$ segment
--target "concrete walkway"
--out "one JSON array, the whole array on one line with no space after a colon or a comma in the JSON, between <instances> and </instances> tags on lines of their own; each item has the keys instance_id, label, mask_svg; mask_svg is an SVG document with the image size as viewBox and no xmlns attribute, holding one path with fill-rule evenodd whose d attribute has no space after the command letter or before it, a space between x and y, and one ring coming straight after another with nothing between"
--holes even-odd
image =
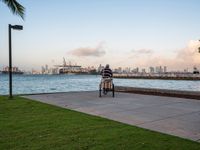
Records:
<instances>
[{"instance_id":1,"label":"concrete walkway","mask_svg":"<svg viewBox=\"0 0 200 150\"><path fill-rule=\"evenodd\" d=\"M98 92L70 92L68 93L42 94L38 95L29 95L24 97L66 108L82 112L89 114L95 115L125 123L132 125L135 125L140 127L149 129L160 132L178 136L200 142L200 101L198 100L156 96L134 94L122 93L116 93L116 97L112 98L109 94L100 98L98 96Z\"/></svg>"}]
</instances>

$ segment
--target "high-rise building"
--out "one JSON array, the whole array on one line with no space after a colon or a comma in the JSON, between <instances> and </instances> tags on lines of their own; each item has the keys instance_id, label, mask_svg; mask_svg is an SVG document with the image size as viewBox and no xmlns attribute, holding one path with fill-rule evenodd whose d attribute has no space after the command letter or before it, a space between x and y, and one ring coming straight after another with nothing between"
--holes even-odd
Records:
<instances>
[{"instance_id":1,"label":"high-rise building","mask_svg":"<svg viewBox=\"0 0 200 150\"><path fill-rule=\"evenodd\" d=\"M130 73L131 71L130 67L127 67L123 69L123 73Z\"/></svg>"},{"instance_id":2,"label":"high-rise building","mask_svg":"<svg viewBox=\"0 0 200 150\"><path fill-rule=\"evenodd\" d=\"M167 66L164 66L164 70L163 70L165 74L167 71Z\"/></svg>"},{"instance_id":3,"label":"high-rise building","mask_svg":"<svg viewBox=\"0 0 200 150\"><path fill-rule=\"evenodd\" d=\"M105 67L100 64L98 68L97 69L98 72L102 72L100 71Z\"/></svg>"},{"instance_id":4,"label":"high-rise building","mask_svg":"<svg viewBox=\"0 0 200 150\"><path fill-rule=\"evenodd\" d=\"M45 68L45 72L48 72L48 65L46 63Z\"/></svg>"},{"instance_id":5,"label":"high-rise building","mask_svg":"<svg viewBox=\"0 0 200 150\"><path fill-rule=\"evenodd\" d=\"M45 74L45 67L43 65L41 68L41 73L44 74Z\"/></svg>"},{"instance_id":6,"label":"high-rise building","mask_svg":"<svg viewBox=\"0 0 200 150\"><path fill-rule=\"evenodd\" d=\"M49 74L59 74L59 72L58 68L50 68L49 70Z\"/></svg>"},{"instance_id":7,"label":"high-rise building","mask_svg":"<svg viewBox=\"0 0 200 150\"><path fill-rule=\"evenodd\" d=\"M154 73L155 72L154 67L149 67L149 73Z\"/></svg>"},{"instance_id":8,"label":"high-rise building","mask_svg":"<svg viewBox=\"0 0 200 150\"><path fill-rule=\"evenodd\" d=\"M156 69L156 73L162 73L163 71L163 70L162 66L157 66Z\"/></svg>"},{"instance_id":9,"label":"high-rise building","mask_svg":"<svg viewBox=\"0 0 200 150\"><path fill-rule=\"evenodd\" d=\"M146 72L145 68L142 68L142 73L146 73Z\"/></svg>"},{"instance_id":10,"label":"high-rise building","mask_svg":"<svg viewBox=\"0 0 200 150\"><path fill-rule=\"evenodd\" d=\"M132 73L138 73L139 72L139 68L137 67L136 69L135 67L132 71Z\"/></svg>"},{"instance_id":11,"label":"high-rise building","mask_svg":"<svg viewBox=\"0 0 200 150\"><path fill-rule=\"evenodd\" d=\"M122 73L122 68L120 66L118 69L119 74L120 73Z\"/></svg>"}]
</instances>

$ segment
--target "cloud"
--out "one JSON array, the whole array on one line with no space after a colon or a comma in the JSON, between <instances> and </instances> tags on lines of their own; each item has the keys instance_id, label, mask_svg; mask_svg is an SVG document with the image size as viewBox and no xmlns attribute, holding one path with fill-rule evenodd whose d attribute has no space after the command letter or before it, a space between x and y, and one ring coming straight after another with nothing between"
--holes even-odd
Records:
<instances>
[{"instance_id":1,"label":"cloud","mask_svg":"<svg viewBox=\"0 0 200 150\"><path fill-rule=\"evenodd\" d=\"M153 52L153 50L149 49L141 49L137 50L132 50L131 53L140 54L152 54Z\"/></svg>"},{"instance_id":2,"label":"cloud","mask_svg":"<svg viewBox=\"0 0 200 150\"><path fill-rule=\"evenodd\" d=\"M177 52L177 56L176 59L183 62L184 64L187 63L191 63L195 64L200 63L200 52L199 54L198 49L200 46L200 42L196 40L197 41L192 40L188 43L187 47L182 49Z\"/></svg>"},{"instance_id":3,"label":"cloud","mask_svg":"<svg viewBox=\"0 0 200 150\"><path fill-rule=\"evenodd\" d=\"M98 44L97 46L92 48L93 47L81 47L70 51L69 54L76 56L86 56L99 57L104 56L106 53L103 46L103 43Z\"/></svg>"},{"instance_id":4,"label":"cloud","mask_svg":"<svg viewBox=\"0 0 200 150\"><path fill-rule=\"evenodd\" d=\"M200 65L200 52L199 54L198 49L200 46L200 42L196 40L192 40L190 41L189 41L185 48L180 49L175 52L170 54L171 55L165 55L165 53L154 53L153 50L147 49L132 50L130 53L126 55L126 58L120 59L118 59L120 63L117 64L122 64L127 66L138 67L160 66L166 66L171 70L182 70L188 68L191 70L192 70L193 66L197 66L199 69Z\"/></svg>"},{"instance_id":5,"label":"cloud","mask_svg":"<svg viewBox=\"0 0 200 150\"><path fill-rule=\"evenodd\" d=\"M129 54L129 58L133 58L138 57L136 58L143 57L147 56L148 57L153 54L153 50L149 49L140 49L136 50L135 49L131 50L131 52Z\"/></svg>"}]
</instances>

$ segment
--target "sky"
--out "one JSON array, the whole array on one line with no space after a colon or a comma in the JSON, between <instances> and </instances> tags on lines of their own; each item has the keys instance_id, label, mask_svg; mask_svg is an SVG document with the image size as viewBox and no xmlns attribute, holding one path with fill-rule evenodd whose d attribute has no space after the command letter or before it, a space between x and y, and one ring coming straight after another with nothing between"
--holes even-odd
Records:
<instances>
[{"instance_id":1,"label":"sky","mask_svg":"<svg viewBox=\"0 0 200 150\"><path fill-rule=\"evenodd\" d=\"M109 63L112 68L120 67L129 67L133 68L138 67L147 68L150 66L166 66L171 70L179 70L188 68L190 69L194 66L200 67L200 53L198 53L200 34L200 13L199 8L200 4L200 0L57 0L18 0L26 9L24 21L18 16L12 14L5 4L0 1L0 71L3 67L8 66L8 24L18 24L23 25L24 30L20 31L12 31L13 65L26 70L39 69L46 64L50 66L62 63L64 57L73 64L85 66L97 66Z\"/></svg>"}]
</instances>

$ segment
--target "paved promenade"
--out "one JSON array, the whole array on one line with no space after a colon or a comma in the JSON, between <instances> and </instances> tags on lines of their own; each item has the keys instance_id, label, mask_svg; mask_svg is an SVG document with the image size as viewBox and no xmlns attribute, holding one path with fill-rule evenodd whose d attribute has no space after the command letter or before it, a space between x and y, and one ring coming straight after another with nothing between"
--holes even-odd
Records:
<instances>
[{"instance_id":1,"label":"paved promenade","mask_svg":"<svg viewBox=\"0 0 200 150\"><path fill-rule=\"evenodd\" d=\"M185 138L193 140L200 142L200 100L187 99L179 98L166 97L145 95L122 93L116 93L116 97L112 98L109 94L100 98L98 96L98 92L70 92L68 93L42 94L40 95L28 95L23 97L32 99L46 103L82 112L89 114L95 115L125 123L138 126L144 128Z\"/></svg>"}]
</instances>

